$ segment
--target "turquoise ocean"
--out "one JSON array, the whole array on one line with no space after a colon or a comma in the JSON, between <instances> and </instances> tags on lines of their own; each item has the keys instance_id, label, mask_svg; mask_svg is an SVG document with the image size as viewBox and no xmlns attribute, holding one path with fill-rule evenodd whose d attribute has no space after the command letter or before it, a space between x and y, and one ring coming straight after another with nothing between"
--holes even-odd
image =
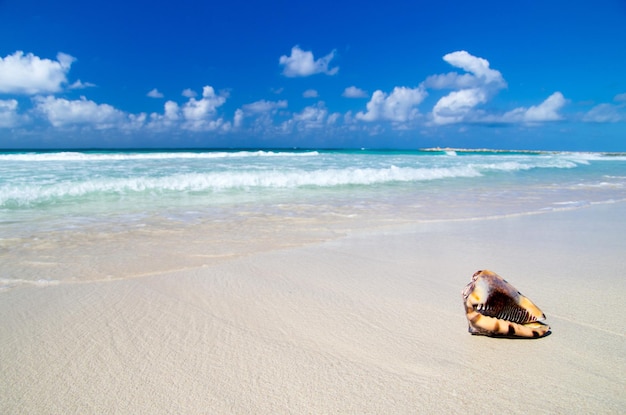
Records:
<instances>
[{"instance_id":1,"label":"turquoise ocean","mask_svg":"<svg viewBox=\"0 0 626 415\"><path fill-rule=\"evenodd\" d=\"M0 292L18 287L128 278L205 265L248 254L330 240L354 232L418 226L433 221L484 220L573 209L608 203L626 207L626 154L444 150L397 151L345 150L165 150L2 152L0 160Z\"/></svg>"},{"instance_id":2,"label":"turquoise ocean","mask_svg":"<svg viewBox=\"0 0 626 415\"><path fill-rule=\"evenodd\" d=\"M332 216L358 220L412 221L482 218L493 216L524 214L626 200L626 154L550 152L483 151L430 149L417 151L327 150L152 150L12 152L0 152L0 240L35 237L38 233L92 228L111 229L165 221L192 224L196 221L226 221L247 216L297 217Z\"/></svg>"}]
</instances>

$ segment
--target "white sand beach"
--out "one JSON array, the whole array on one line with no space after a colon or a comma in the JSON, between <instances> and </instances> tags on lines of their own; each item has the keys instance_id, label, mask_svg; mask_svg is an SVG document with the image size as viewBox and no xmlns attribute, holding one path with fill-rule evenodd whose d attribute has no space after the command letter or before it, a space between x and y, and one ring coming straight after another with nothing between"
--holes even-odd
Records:
<instances>
[{"instance_id":1,"label":"white sand beach","mask_svg":"<svg viewBox=\"0 0 626 415\"><path fill-rule=\"evenodd\" d=\"M345 236L278 244L276 249L242 249L242 253L203 263L192 261L180 270L181 258L157 257L158 269L146 259L159 243L135 246L132 254L143 260L127 272L121 264L112 278L86 278L50 284L22 285L0 292L0 412L4 414L103 414L124 413L177 414L345 414L626 413L626 278L626 209L624 203L610 203L573 210L481 220L429 222L354 230ZM476 270L487 268L499 273L544 311L553 334L538 340L498 339L469 335L460 293ZM196 240L194 252L203 246ZM186 235L176 235L181 244Z\"/></svg>"}]
</instances>

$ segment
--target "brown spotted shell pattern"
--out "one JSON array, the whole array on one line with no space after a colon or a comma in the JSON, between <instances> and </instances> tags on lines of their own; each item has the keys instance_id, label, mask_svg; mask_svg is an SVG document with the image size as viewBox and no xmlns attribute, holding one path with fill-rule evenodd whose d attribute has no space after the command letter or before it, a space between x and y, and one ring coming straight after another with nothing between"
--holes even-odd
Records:
<instances>
[{"instance_id":1,"label":"brown spotted shell pattern","mask_svg":"<svg viewBox=\"0 0 626 415\"><path fill-rule=\"evenodd\" d=\"M488 270L481 270L474 274L471 281L462 292L466 314L471 334L499 337L524 338L540 338L550 333L550 327L542 322L546 319L544 314L534 303L524 296L505 280L497 274Z\"/></svg>"}]
</instances>

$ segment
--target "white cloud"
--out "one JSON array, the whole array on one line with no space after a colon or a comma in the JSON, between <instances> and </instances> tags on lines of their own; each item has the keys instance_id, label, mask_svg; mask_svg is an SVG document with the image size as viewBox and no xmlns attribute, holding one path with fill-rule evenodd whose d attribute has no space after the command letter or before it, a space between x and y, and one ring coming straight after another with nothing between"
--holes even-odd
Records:
<instances>
[{"instance_id":1,"label":"white cloud","mask_svg":"<svg viewBox=\"0 0 626 415\"><path fill-rule=\"evenodd\" d=\"M147 93L147 96L153 98L163 98L164 96L164 94L160 92L159 92L157 88L154 88Z\"/></svg>"},{"instance_id":2,"label":"white cloud","mask_svg":"<svg viewBox=\"0 0 626 415\"><path fill-rule=\"evenodd\" d=\"M431 75L424 81L423 86L427 88L436 89L459 89L476 87L484 83L478 78L471 74L459 74L455 72L451 72L446 74Z\"/></svg>"},{"instance_id":3,"label":"white cloud","mask_svg":"<svg viewBox=\"0 0 626 415\"><path fill-rule=\"evenodd\" d=\"M551 95L540 104L535 106L527 107L519 107L508 112L502 115L487 115L477 114L474 119L470 120L475 122L496 123L523 123L534 124L543 122L558 121L564 118L558 113L568 102L561 93L557 91Z\"/></svg>"},{"instance_id":4,"label":"white cloud","mask_svg":"<svg viewBox=\"0 0 626 415\"><path fill-rule=\"evenodd\" d=\"M620 106L604 103L596 106L584 115L583 121L587 122L604 123L618 122L622 121L626 121L626 113L623 108L623 106Z\"/></svg>"},{"instance_id":5,"label":"white cloud","mask_svg":"<svg viewBox=\"0 0 626 415\"><path fill-rule=\"evenodd\" d=\"M224 96L216 95L212 86L205 86L203 89L202 98L198 100L194 98L190 98L188 102L183 105L181 109L184 120L183 128L197 131L202 130L214 130L223 126L223 119L214 120L213 117L216 112L216 109L225 103L226 99Z\"/></svg>"},{"instance_id":6,"label":"white cloud","mask_svg":"<svg viewBox=\"0 0 626 415\"><path fill-rule=\"evenodd\" d=\"M39 96L34 98L35 108L44 115L53 126L57 127L61 127L80 124L89 124L100 129L118 127L122 127L128 120L128 116L123 112L107 104L98 104L83 97L79 100L70 100L49 96L45 97Z\"/></svg>"},{"instance_id":7,"label":"white cloud","mask_svg":"<svg viewBox=\"0 0 626 415\"><path fill-rule=\"evenodd\" d=\"M562 119L561 115L557 113L567 102L561 92L555 92L538 106L532 106L524 113L524 121L529 122L557 121Z\"/></svg>"},{"instance_id":8,"label":"white cloud","mask_svg":"<svg viewBox=\"0 0 626 415\"><path fill-rule=\"evenodd\" d=\"M621 93L616 95L612 100L618 104L603 103L595 106L584 115L582 119L584 122L605 123L609 123L626 121L626 93Z\"/></svg>"},{"instance_id":9,"label":"white cloud","mask_svg":"<svg viewBox=\"0 0 626 415\"><path fill-rule=\"evenodd\" d=\"M182 91L182 95L188 98L195 98L197 95L197 93L191 89L189 88L186 89Z\"/></svg>"},{"instance_id":10,"label":"white cloud","mask_svg":"<svg viewBox=\"0 0 626 415\"><path fill-rule=\"evenodd\" d=\"M614 97L614 101L619 102L626 102L626 93L622 93L620 94L619 94Z\"/></svg>"},{"instance_id":11,"label":"white cloud","mask_svg":"<svg viewBox=\"0 0 626 415\"><path fill-rule=\"evenodd\" d=\"M147 114L142 112L138 114L127 114L127 120L118 127L125 129L132 129L136 130L140 128L144 128L146 123L147 118Z\"/></svg>"},{"instance_id":12,"label":"white cloud","mask_svg":"<svg viewBox=\"0 0 626 415\"><path fill-rule=\"evenodd\" d=\"M433 108L431 115L434 124L448 124L465 122L484 123L535 123L562 120L559 110L568 102L560 92L555 92L540 104L536 106L517 108L502 115L485 115L484 111L477 110L478 106L486 103L500 90L508 86L500 72L491 68L489 62L485 59L474 56L465 51L458 51L444 55L443 59L450 64L467 72L463 75L455 72L427 77L422 86L427 88L440 89L449 88L455 90L440 98Z\"/></svg>"},{"instance_id":13,"label":"white cloud","mask_svg":"<svg viewBox=\"0 0 626 415\"><path fill-rule=\"evenodd\" d=\"M376 121L385 120L397 122L405 122L415 119L419 113L416 107L422 102L428 93L422 88L395 87L389 96L380 90L375 91L366 106L367 112L359 112L354 116L358 119L366 121Z\"/></svg>"},{"instance_id":14,"label":"white cloud","mask_svg":"<svg viewBox=\"0 0 626 415\"><path fill-rule=\"evenodd\" d=\"M260 100L255 102L243 105L242 108L236 110L234 116L234 124L235 128L239 128L243 126L244 118L254 118L253 124L255 129L265 129L270 128L273 123L272 116L274 114L280 109L287 108L288 103L287 100L272 101Z\"/></svg>"},{"instance_id":15,"label":"white cloud","mask_svg":"<svg viewBox=\"0 0 626 415\"><path fill-rule=\"evenodd\" d=\"M474 56L465 51L457 51L445 55L443 59L453 66L463 69L472 74L479 79L485 84L494 84L501 88L506 87L506 83L503 78L500 72L490 68L489 62L485 59Z\"/></svg>"},{"instance_id":16,"label":"white cloud","mask_svg":"<svg viewBox=\"0 0 626 415\"><path fill-rule=\"evenodd\" d=\"M342 94L343 97L352 98L364 98L368 96L366 91L363 90L355 86L351 86L346 88Z\"/></svg>"},{"instance_id":17,"label":"white cloud","mask_svg":"<svg viewBox=\"0 0 626 415\"><path fill-rule=\"evenodd\" d=\"M281 110L287 108L287 100L260 100L242 106L226 118L219 115L220 109L228 99L228 93L223 90L217 92L210 86L204 86L201 97L191 89L184 89L179 103L167 100L161 113L131 115L108 104L99 104L84 97L78 100L58 99L50 94L64 90L86 88L96 85L78 80L69 85L67 75L75 58L60 52L56 60L41 59L33 55L17 52L0 60L0 92L31 94L37 95L32 99L34 110L23 114L44 116L54 127L76 126L90 126L94 128L134 128L143 127L157 131L171 131L183 129L194 131L226 131L235 127L266 134L277 132L279 127L286 131L326 128L350 128L361 131L383 131L390 124L394 128L413 128L425 119L419 108L431 90L448 89L437 93L427 125L441 125L459 123L538 123L563 119L561 112L567 101L560 92L556 92L536 106L520 107L508 112L492 113L479 109L508 84L500 72L492 68L486 59L473 56L464 50L445 54L443 60L460 71L429 76L417 87L396 87L389 92L375 91L361 112L331 113L321 101L296 113ZM335 75L340 68L328 68L335 56L335 51L319 59L315 59L312 52L302 50L296 45L289 56L281 56L279 61L285 76L302 77L320 73ZM611 122L626 121L626 93L615 95L613 103L598 105L577 119L589 122ZM0 100L0 128L10 128L22 124L29 118L18 113L18 100ZM367 98L369 94L355 85L343 89L342 96L348 98ZM154 98L164 98L163 94L156 87L145 95ZM316 98L320 94L314 89L308 89L301 95L307 98ZM281 93L283 88L271 92Z\"/></svg>"},{"instance_id":18,"label":"white cloud","mask_svg":"<svg viewBox=\"0 0 626 415\"><path fill-rule=\"evenodd\" d=\"M626 92L613 96L613 100L617 104L608 104L606 103L597 105L591 109L583 116L582 120L586 122L604 123L615 122L621 122L626 121Z\"/></svg>"},{"instance_id":19,"label":"white cloud","mask_svg":"<svg viewBox=\"0 0 626 415\"><path fill-rule=\"evenodd\" d=\"M253 113L264 113L273 111L277 109L286 108L288 103L286 100L272 101L260 100L255 102L248 104L243 105L242 109L248 114Z\"/></svg>"},{"instance_id":20,"label":"white cloud","mask_svg":"<svg viewBox=\"0 0 626 415\"><path fill-rule=\"evenodd\" d=\"M293 119L296 121L301 122L305 124L310 127L315 126L320 126L324 121L328 113L323 103L321 102L317 104L318 105L305 107L302 112L293 115Z\"/></svg>"},{"instance_id":21,"label":"white cloud","mask_svg":"<svg viewBox=\"0 0 626 415\"><path fill-rule=\"evenodd\" d=\"M487 101L487 95L481 88L473 88L471 89L465 89L454 91L443 97L437 102L432 111L433 121L437 124L446 124L455 123L463 121L468 114L478 105Z\"/></svg>"},{"instance_id":22,"label":"white cloud","mask_svg":"<svg viewBox=\"0 0 626 415\"><path fill-rule=\"evenodd\" d=\"M338 115L332 114L329 118L328 112L323 101L319 101L317 104L305 107L301 112L293 114L292 118L282 123L281 128L282 132L287 132L291 131L295 128L297 130L302 132L310 130L316 130L333 123L338 119Z\"/></svg>"},{"instance_id":23,"label":"white cloud","mask_svg":"<svg viewBox=\"0 0 626 415\"><path fill-rule=\"evenodd\" d=\"M0 93L26 94L30 95L46 93L54 93L62 90L62 86L68 82L66 76L70 69L71 65L75 60L72 56L62 53L58 53L56 61L48 59L42 59L30 53L25 55L23 51L16 51L13 55L8 55L4 58L0 58Z\"/></svg>"},{"instance_id":24,"label":"white cloud","mask_svg":"<svg viewBox=\"0 0 626 415\"><path fill-rule=\"evenodd\" d=\"M457 51L445 55L443 59L451 65L464 70L469 73L461 74L453 72L446 74L429 76L423 83L423 87L438 89L450 88L455 90L439 99L432 111L432 119L435 124L444 124L457 123L465 121L472 121L479 116L475 109L478 105L485 103L501 89L507 87L506 82L499 71L490 68L489 62L485 59L474 56L465 51Z\"/></svg>"},{"instance_id":25,"label":"white cloud","mask_svg":"<svg viewBox=\"0 0 626 415\"><path fill-rule=\"evenodd\" d=\"M84 82L84 84L80 79L76 81L69 86L69 89L83 89L91 87L95 87L96 85L92 83L88 82Z\"/></svg>"},{"instance_id":26,"label":"white cloud","mask_svg":"<svg viewBox=\"0 0 626 415\"><path fill-rule=\"evenodd\" d=\"M179 111L179 107L177 103L173 101L167 101L164 105L164 118L170 121L175 121L179 119L180 118Z\"/></svg>"},{"instance_id":27,"label":"white cloud","mask_svg":"<svg viewBox=\"0 0 626 415\"><path fill-rule=\"evenodd\" d=\"M239 128L242 126L243 122L244 114L243 110L239 109L238 108L235 112L233 120L233 124L235 128Z\"/></svg>"},{"instance_id":28,"label":"white cloud","mask_svg":"<svg viewBox=\"0 0 626 415\"><path fill-rule=\"evenodd\" d=\"M224 131L232 128L232 124L221 117L216 117L217 109L226 102L226 96L223 94L216 94L214 88L210 86L203 86L202 98L198 99L190 97L188 101L182 105L170 100L164 104L164 110L163 114L155 113L150 114L150 120L147 126L153 130L162 131L175 128L180 128L195 131Z\"/></svg>"},{"instance_id":29,"label":"white cloud","mask_svg":"<svg viewBox=\"0 0 626 415\"><path fill-rule=\"evenodd\" d=\"M327 118L327 124L335 124L341 118L341 114L337 112L330 114Z\"/></svg>"},{"instance_id":30,"label":"white cloud","mask_svg":"<svg viewBox=\"0 0 626 415\"><path fill-rule=\"evenodd\" d=\"M172 128L176 126L181 118L180 110L179 106L176 102L169 100L164 105L164 113L162 114L154 113L150 114L150 122L146 125L150 128L156 130L164 130Z\"/></svg>"},{"instance_id":31,"label":"white cloud","mask_svg":"<svg viewBox=\"0 0 626 415\"><path fill-rule=\"evenodd\" d=\"M0 128L9 128L14 127L19 124L19 117L17 113L18 103L15 99L8 100L0 100Z\"/></svg>"},{"instance_id":32,"label":"white cloud","mask_svg":"<svg viewBox=\"0 0 626 415\"><path fill-rule=\"evenodd\" d=\"M335 67L331 69L328 68L330 61L335 57L335 51L319 59L315 60L312 51L304 51L297 46L294 46L291 51L291 55L289 56L284 55L279 58L279 64L284 66L283 74L288 77L304 77L320 73L323 73L329 75L335 75L338 71L340 67Z\"/></svg>"}]
</instances>

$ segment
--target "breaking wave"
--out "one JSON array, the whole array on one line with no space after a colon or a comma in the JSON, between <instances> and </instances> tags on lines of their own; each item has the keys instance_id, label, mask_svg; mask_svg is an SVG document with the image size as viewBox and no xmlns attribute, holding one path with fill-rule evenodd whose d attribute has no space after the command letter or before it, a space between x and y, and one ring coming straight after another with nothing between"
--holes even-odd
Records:
<instances>
[{"instance_id":1,"label":"breaking wave","mask_svg":"<svg viewBox=\"0 0 626 415\"><path fill-rule=\"evenodd\" d=\"M403 168L392 166L384 169L360 168L333 169L308 171L303 170L275 171L268 170L254 171L237 171L175 174L158 177L145 176L118 178L99 178L67 181L50 184L32 184L17 186L8 184L0 185L0 207L11 207L28 206L90 196L103 195L162 194L175 192L190 193L209 193L236 190L290 189L307 187L314 188L324 188L340 186L361 186L399 182L410 182L462 177L476 177L482 175L476 168L470 167L421 169L419 168Z\"/></svg>"},{"instance_id":2,"label":"breaking wave","mask_svg":"<svg viewBox=\"0 0 626 415\"><path fill-rule=\"evenodd\" d=\"M445 179L476 178L497 174L514 174L534 169L572 169L596 159L588 155L534 155L517 157L449 155L437 156L408 154L369 154L305 151L260 151L158 152L135 152L89 153L73 152L0 154L0 208L5 209L54 205L100 199L117 200L139 197L147 201L170 195L209 195L228 192L261 192L274 189L323 189L434 181Z\"/></svg>"}]
</instances>

